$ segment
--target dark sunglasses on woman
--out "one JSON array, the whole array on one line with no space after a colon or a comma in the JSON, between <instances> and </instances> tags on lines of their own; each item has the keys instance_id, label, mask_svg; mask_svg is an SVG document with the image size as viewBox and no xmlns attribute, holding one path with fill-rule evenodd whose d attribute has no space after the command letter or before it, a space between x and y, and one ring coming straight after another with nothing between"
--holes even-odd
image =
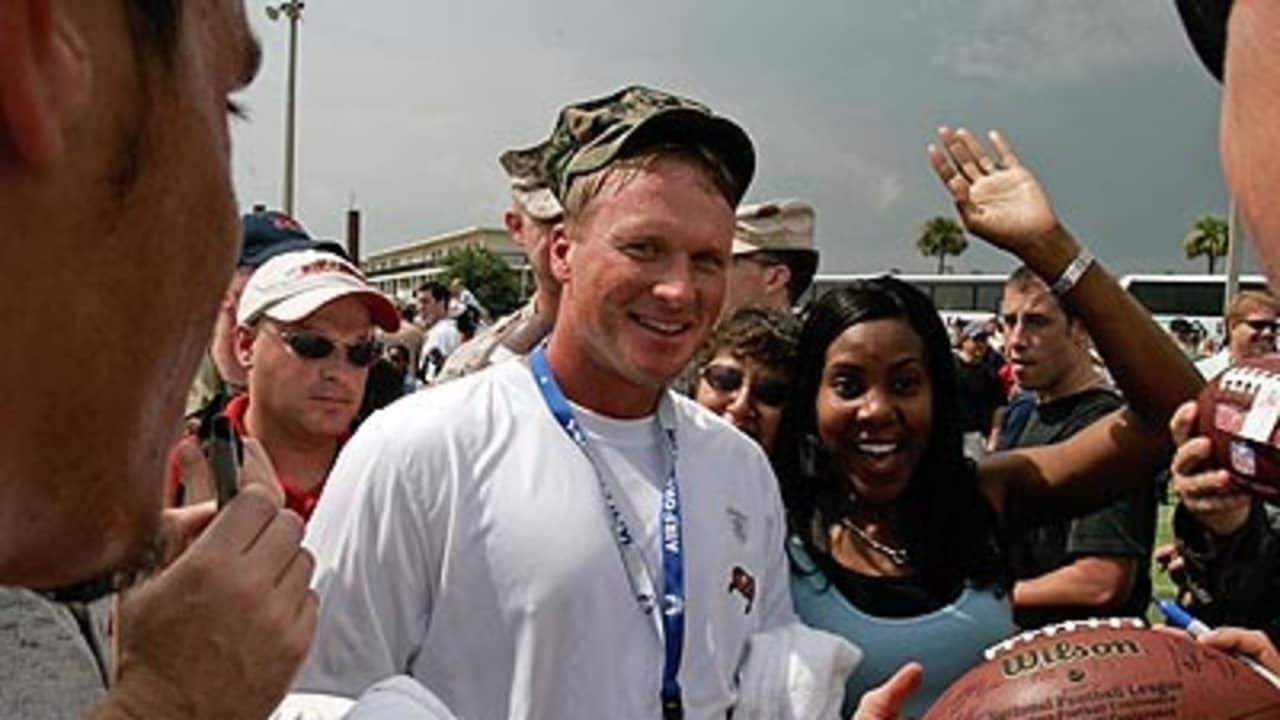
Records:
<instances>
[{"instance_id":1,"label":"dark sunglasses on woman","mask_svg":"<svg viewBox=\"0 0 1280 720\"><path fill-rule=\"evenodd\" d=\"M700 375L711 388L722 393L732 393L741 389L745 381L745 374L740 368L728 365L708 364L702 368ZM765 379L760 379L751 385L751 396L765 405L772 407L781 407L785 402L788 390L788 383Z\"/></svg>"},{"instance_id":2,"label":"dark sunglasses on woman","mask_svg":"<svg viewBox=\"0 0 1280 720\"><path fill-rule=\"evenodd\" d=\"M340 344L319 333L307 330L293 330L272 327L273 329L294 355L307 360L321 360L329 357ZM342 345L345 351L345 357L350 364L358 368L366 368L373 364L381 354L381 345L377 340L370 338L356 343Z\"/></svg>"},{"instance_id":3,"label":"dark sunglasses on woman","mask_svg":"<svg viewBox=\"0 0 1280 720\"><path fill-rule=\"evenodd\" d=\"M1241 322L1257 332L1270 332L1275 333L1277 330L1277 321L1273 320L1253 319L1246 319Z\"/></svg>"}]
</instances>

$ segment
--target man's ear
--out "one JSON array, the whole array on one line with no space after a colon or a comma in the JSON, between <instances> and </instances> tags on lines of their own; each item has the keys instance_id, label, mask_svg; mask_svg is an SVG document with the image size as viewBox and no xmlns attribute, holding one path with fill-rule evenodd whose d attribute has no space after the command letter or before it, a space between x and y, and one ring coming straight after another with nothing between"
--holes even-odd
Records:
<instances>
[{"instance_id":1,"label":"man's ear","mask_svg":"<svg viewBox=\"0 0 1280 720\"><path fill-rule=\"evenodd\" d=\"M52 164L65 152L67 131L89 106L92 82L92 68L82 34L64 6L55 0L0 0L0 100L0 152L17 162L35 168L45 168Z\"/></svg>"},{"instance_id":2,"label":"man's ear","mask_svg":"<svg viewBox=\"0 0 1280 720\"><path fill-rule=\"evenodd\" d=\"M562 221L556 224L552 230L549 254L550 264L552 273L556 280L562 284L567 283L571 277L571 258L575 244L569 236L566 223Z\"/></svg>"},{"instance_id":3,"label":"man's ear","mask_svg":"<svg viewBox=\"0 0 1280 720\"><path fill-rule=\"evenodd\" d=\"M520 232L523 226L523 218L518 210L511 208L507 208L503 214L503 224L513 242L522 247L524 246L523 238Z\"/></svg>"},{"instance_id":4,"label":"man's ear","mask_svg":"<svg viewBox=\"0 0 1280 720\"><path fill-rule=\"evenodd\" d=\"M237 361L247 370L252 367L253 359L253 347L257 334L256 329L239 324L234 329L234 351Z\"/></svg>"},{"instance_id":5,"label":"man's ear","mask_svg":"<svg viewBox=\"0 0 1280 720\"><path fill-rule=\"evenodd\" d=\"M1071 340L1076 346L1086 350L1090 349L1093 345L1092 340L1084 321L1077 317L1073 317L1068 320L1068 333Z\"/></svg>"},{"instance_id":6,"label":"man's ear","mask_svg":"<svg viewBox=\"0 0 1280 720\"><path fill-rule=\"evenodd\" d=\"M779 291L786 293L789 284L791 280L791 270L787 265L779 263L766 266L763 279L766 294L772 294Z\"/></svg>"}]
</instances>

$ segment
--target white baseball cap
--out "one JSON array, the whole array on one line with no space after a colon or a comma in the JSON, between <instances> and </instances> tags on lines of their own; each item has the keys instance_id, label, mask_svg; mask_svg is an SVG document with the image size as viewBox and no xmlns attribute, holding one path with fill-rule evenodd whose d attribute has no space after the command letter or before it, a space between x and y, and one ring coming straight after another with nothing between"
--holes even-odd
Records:
<instances>
[{"instance_id":1,"label":"white baseball cap","mask_svg":"<svg viewBox=\"0 0 1280 720\"><path fill-rule=\"evenodd\" d=\"M259 267L251 276L240 298L237 310L237 323L248 326L264 316L283 322L294 322L304 319L326 304L342 297L358 296L368 308L375 324L384 331L395 332L400 326L399 314L391 301L369 283L360 271L345 259L332 253L314 250L298 250L277 255Z\"/></svg>"}]
</instances>

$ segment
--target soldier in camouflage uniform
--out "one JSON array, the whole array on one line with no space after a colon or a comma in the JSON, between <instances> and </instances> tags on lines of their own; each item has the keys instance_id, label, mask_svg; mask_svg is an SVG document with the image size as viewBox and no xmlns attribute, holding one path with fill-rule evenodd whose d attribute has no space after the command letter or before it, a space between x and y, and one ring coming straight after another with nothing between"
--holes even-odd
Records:
<instances>
[{"instance_id":1,"label":"soldier in camouflage uniform","mask_svg":"<svg viewBox=\"0 0 1280 720\"><path fill-rule=\"evenodd\" d=\"M814 246L814 208L802 200L787 199L740 206L737 211L732 263L729 269L727 298L723 312L726 316L739 307L754 305L789 310L810 284L818 264L819 255Z\"/></svg>"},{"instance_id":2,"label":"soldier in camouflage uniform","mask_svg":"<svg viewBox=\"0 0 1280 720\"><path fill-rule=\"evenodd\" d=\"M450 355L433 384L438 384L470 374L502 360L526 355L551 331L559 301L560 285L550 271L548 251L553 227L564 217L562 207L552 191L546 174L545 157L551 144L545 142L529 148L505 151L498 159L510 179L513 204L504 212L504 224L513 241L525 249L536 285L534 296L519 310L499 320Z\"/></svg>"}]
</instances>

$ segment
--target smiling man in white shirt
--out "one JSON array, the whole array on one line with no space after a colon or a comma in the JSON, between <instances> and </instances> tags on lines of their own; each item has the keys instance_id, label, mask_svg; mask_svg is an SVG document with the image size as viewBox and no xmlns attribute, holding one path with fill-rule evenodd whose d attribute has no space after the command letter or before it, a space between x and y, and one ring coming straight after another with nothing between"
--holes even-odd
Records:
<instances>
[{"instance_id":1,"label":"smiling man in white shirt","mask_svg":"<svg viewBox=\"0 0 1280 720\"><path fill-rule=\"evenodd\" d=\"M548 162L567 215L552 239L551 264L562 289L556 330L528 362L508 362L399 403L370 420L347 446L335 468L306 540L319 557L315 584L322 603L317 637L299 687L351 695L385 675L405 671L432 689L462 718L724 717L736 700L734 675L749 635L792 620L783 543L786 527L774 477L762 452L745 436L666 387L704 339L723 304L736 207L754 171L754 151L743 129L697 103L659 91L634 87L564 109L551 141L559 148Z\"/></svg>"}]
</instances>

